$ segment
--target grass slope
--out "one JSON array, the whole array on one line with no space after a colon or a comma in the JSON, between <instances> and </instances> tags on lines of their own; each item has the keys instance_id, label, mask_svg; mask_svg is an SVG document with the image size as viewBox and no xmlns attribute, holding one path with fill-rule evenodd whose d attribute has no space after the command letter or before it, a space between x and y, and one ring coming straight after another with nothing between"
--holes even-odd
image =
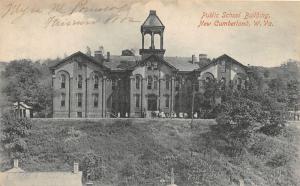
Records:
<instances>
[{"instance_id":1,"label":"grass slope","mask_svg":"<svg viewBox=\"0 0 300 186\"><path fill-rule=\"evenodd\" d=\"M237 185L240 175L244 175L245 184L266 185L296 185L293 176L291 165L294 161L295 148L292 143L293 139L289 136L274 138L258 134L253 150L240 157L227 157L206 143L205 135L210 125L214 124L214 120L195 120L191 131L190 120L139 120L127 119L77 120L35 119L30 137L26 140L28 149L21 161L21 166L27 171L55 171L59 170L68 171L72 170L73 161L78 161L85 175L89 174L95 185L166 185L159 182L163 179L169 182L170 168L174 168L176 185L188 185ZM9 160L2 162L1 168L6 169L10 167ZM279 163L277 159L283 159Z\"/></svg>"}]
</instances>

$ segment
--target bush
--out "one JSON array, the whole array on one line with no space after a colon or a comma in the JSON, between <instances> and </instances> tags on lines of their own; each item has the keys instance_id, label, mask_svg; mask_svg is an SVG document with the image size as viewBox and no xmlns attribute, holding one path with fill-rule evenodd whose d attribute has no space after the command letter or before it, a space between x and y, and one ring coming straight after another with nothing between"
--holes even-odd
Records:
<instances>
[{"instance_id":1,"label":"bush","mask_svg":"<svg viewBox=\"0 0 300 186\"><path fill-rule=\"evenodd\" d=\"M9 156L13 158L20 158L27 148L26 137L30 134L30 130L32 125L30 120L26 118L21 118L16 116L16 114L11 112L7 112L2 115L1 124L2 122L1 141L5 151L8 152Z\"/></svg>"}]
</instances>

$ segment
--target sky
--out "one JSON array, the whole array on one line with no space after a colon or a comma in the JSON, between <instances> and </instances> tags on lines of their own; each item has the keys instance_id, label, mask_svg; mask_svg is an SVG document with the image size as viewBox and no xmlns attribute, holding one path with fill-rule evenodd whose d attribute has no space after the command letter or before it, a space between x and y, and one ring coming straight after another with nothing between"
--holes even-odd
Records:
<instances>
[{"instance_id":1,"label":"sky","mask_svg":"<svg viewBox=\"0 0 300 186\"><path fill-rule=\"evenodd\" d=\"M0 0L0 61L10 61L16 59L28 58L34 60L50 58L63 57L78 51L85 52L88 45L93 52L102 46L113 55L120 55L123 49L134 49L138 51L141 47L141 38L140 27L148 15L150 10L156 10L157 15L165 26L164 37L164 47L166 51L166 56L181 56L188 57L193 55L207 54L209 58L215 58L223 54L227 54L245 65L268 66L277 66L289 59L300 60L300 10L300 2L264 2L228 1L170 0L78 0ZM249 22L249 26L214 26L216 21L223 22L233 21ZM266 26L254 26L254 21L267 22ZM199 26L200 21L211 22L210 26ZM246 14L258 16L255 18L245 18ZM218 18L212 18L208 16L218 14ZM227 18L221 18L225 11Z\"/></svg>"}]
</instances>

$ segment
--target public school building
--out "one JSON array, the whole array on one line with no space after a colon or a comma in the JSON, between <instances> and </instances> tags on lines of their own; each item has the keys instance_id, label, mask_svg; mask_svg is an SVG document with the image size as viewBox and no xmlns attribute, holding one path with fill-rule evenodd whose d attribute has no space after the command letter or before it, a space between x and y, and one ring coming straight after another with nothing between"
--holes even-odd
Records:
<instances>
[{"instance_id":1,"label":"public school building","mask_svg":"<svg viewBox=\"0 0 300 186\"><path fill-rule=\"evenodd\" d=\"M60 117L66 118L85 117L89 118L118 116L123 117L149 117L153 111L165 113L168 117L172 113L189 113L191 117L192 93L201 91L203 81L209 81L214 79L223 82L227 87L230 83L233 88L239 89L244 87L247 77L247 67L225 54L211 60L204 54L194 55L190 57L169 57L165 56L164 41L164 26L155 11L151 10L147 18L141 27L142 42L142 46L137 57L129 50L123 50L121 55L111 55L108 51L105 55L101 50L95 51L94 56L85 54L81 52L77 52L67 57L52 67L51 68L53 75L53 86L55 93L53 100L53 117L57 118ZM150 38L150 46L145 46L145 42L146 37ZM195 113L198 108L194 108ZM158 41L155 37L159 37Z\"/></svg>"}]
</instances>

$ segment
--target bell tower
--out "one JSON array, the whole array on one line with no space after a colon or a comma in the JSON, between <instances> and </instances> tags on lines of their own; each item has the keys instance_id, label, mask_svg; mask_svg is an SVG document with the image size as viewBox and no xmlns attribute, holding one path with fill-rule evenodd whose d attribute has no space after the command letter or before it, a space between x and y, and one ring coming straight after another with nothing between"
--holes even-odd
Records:
<instances>
[{"instance_id":1,"label":"bell tower","mask_svg":"<svg viewBox=\"0 0 300 186\"><path fill-rule=\"evenodd\" d=\"M150 10L150 12L147 18L141 27L142 41L142 49L140 49L140 55L142 56L142 60L152 55L156 55L159 57L163 58L165 51L165 49L163 49L163 35L165 26L164 26L159 18L156 14L156 11L154 10ZM145 37L147 36L150 35L151 40L151 44L149 48L145 48ZM159 41L159 45L158 46L156 42L155 44L155 35L159 35L160 39Z\"/></svg>"}]
</instances>

